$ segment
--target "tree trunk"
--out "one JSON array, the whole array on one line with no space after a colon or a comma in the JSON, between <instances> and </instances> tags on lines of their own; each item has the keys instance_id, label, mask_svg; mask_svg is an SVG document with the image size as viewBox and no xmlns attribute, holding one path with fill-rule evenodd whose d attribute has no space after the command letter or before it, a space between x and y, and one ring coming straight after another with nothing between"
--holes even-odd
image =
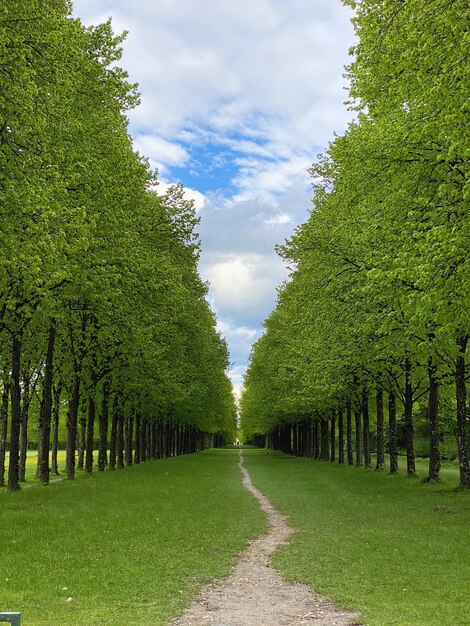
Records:
<instances>
[{"instance_id":1,"label":"tree trunk","mask_svg":"<svg viewBox=\"0 0 470 626\"><path fill-rule=\"evenodd\" d=\"M66 466L67 478L72 481L75 477L75 454L77 445L77 431L78 415L80 400L80 372L75 371L73 383L72 394L68 404L67 420L66 425L67 438L66 443Z\"/></svg>"},{"instance_id":2,"label":"tree trunk","mask_svg":"<svg viewBox=\"0 0 470 626\"><path fill-rule=\"evenodd\" d=\"M151 423L151 440L150 455L153 460L157 459L157 422L155 418L154 418ZM189 432L188 434L188 445L189 443ZM188 447L188 451L189 453L189 449Z\"/></svg>"},{"instance_id":3,"label":"tree trunk","mask_svg":"<svg viewBox=\"0 0 470 626\"><path fill-rule=\"evenodd\" d=\"M141 441L140 450L141 462L146 462L147 458L147 424L146 419L142 417L141 420Z\"/></svg>"},{"instance_id":4,"label":"tree trunk","mask_svg":"<svg viewBox=\"0 0 470 626\"><path fill-rule=\"evenodd\" d=\"M406 449L407 459L407 475L412 476L416 475L414 445L414 435L413 412L413 395L411 375L412 369L411 363L409 359L406 359L405 366L405 394L404 417Z\"/></svg>"},{"instance_id":5,"label":"tree trunk","mask_svg":"<svg viewBox=\"0 0 470 626\"><path fill-rule=\"evenodd\" d=\"M2 398L0 410L0 486L5 486L5 465L8 431L8 412L10 389L9 369L8 368L3 377L3 385Z\"/></svg>"},{"instance_id":6,"label":"tree trunk","mask_svg":"<svg viewBox=\"0 0 470 626\"><path fill-rule=\"evenodd\" d=\"M427 414L430 431L429 469L428 474L427 481L438 481L440 472L440 458L439 443L440 433L438 412L439 390L439 385L436 376L436 367L430 357L428 365L429 396L428 401Z\"/></svg>"},{"instance_id":7,"label":"tree trunk","mask_svg":"<svg viewBox=\"0 0 470 626\"><path fill-rule=\"evenodd\" d=\"M370 430L369 409L368 394L365 388L362 393L362 404L363 426L363 442L364 464L365 468L369 468L371 464L370 439Z\"/></svg>"},{"instance_id":8,"label":"tree trunk","mask_svg":"<svg viewBox=\"0 0 470 626\"><path fill-rule=\"evenodd\" d=\"M178 453L177 448L177 439L178 427L176 423L172 421L172 456L177 456ZM215 441L212 433L211 435L211 442L209 447L211 448L215 447Z\"/></svg>"},{"instance_id":9,"label":"tree trunk","mask_svg":"<svg viewBox=\"0 0 470 626\"><path fill-rule=\"evenodd\" d=\"M29 373L23 376L22 406L21 413L21 424L20 447L19 474L20 478L20 482L25 482L26 478L26 469L28 445L28 432L29 410L32 394L30 385L31 381Z\"/></svg>"},{"instance_id":10,"label":"tree trunk","mask_svg":"<svg viewBox=\"0 0 470 626\"><path fill-rule=\"evenodd\" d=\"M161 426L160 422L156 417L155 422L155 459L160 459L162 454L161 447ZM193 435L194 437L194 432Z\"/></svg>"},{"instance_id":11,"label":"tree trunk","mask_svg":"<svg viewBox=\"0 0 470 626\"><path fill-rule=\"evenodd\" d=\"M354 462L353 457L352 431L352 410L351 403L348 399L346 410L346 433L347 451L347 455L348 465L353 465Z\"/></svg>"},{"instance_id":12,"label":"tree trunk","mask_svg":"<svg viewBox=\"0 0 470 626\"><path fill-rule=\"evenodd\" d=\"M292 444L291 446L292 454L294 455L298 455L298 425L296 424L292 424L291 427L291 440Z\"/></svg>"},{"instance_id":13,"label":"tree trunk","mask_svg":"<svg viewBox=\"0 0 470 626\"><path fill-rule=\"evenodd\" d=\"M51 468L51 472L55 475L59 475L58 464L58 437L59 433L60 411L60 399L62 388L61 382L55 386L53 396L52 430L52 447Z\"/></svg>"},{"instance_id":14,"label":"tree trunk","mask_svg":"<svg viewBox=\"0 0 470 626\"><path fill-rule=\"evenodd\" d=\"M308 442L309 440L307 456L311 458L313 458L314 454L314 426L313 421L309 420L308 424L309 433L309 437Z\"/></svg>"},{"instance_id":15,"label":"tree trunk","mask_svg":"<svg viewBox=\"0 0 470 626\"><path fill-rule=\"evenodd\" d=\"M389 390L389 401L388 405L389 409L389 445L390 467L390 474L397 474L398 470L398 438L396 414L396 400L394 390Z\"/></svg>"},{"instance_id":16,"label":"tree trunk","mask_svg":"<svg viewBox=\"0 0 470 626\"><path fill-rule=\"evenodd\" d=\"M108 427L109 423L109 404L110 384L109 380L105 380L103 387L102 394L101 411L99 421L99 438L98 461L98 471L104 472L108 461L107 456Z\"/></svg>"},{"instance_id":17,"label":"tree trunk","mask_svg":"<svg viewBox=\"0 0 470 626\"><path fill-rule=\"evenodd\" d=\"M321 422L321 456L322 460L329 461L329 424L328 420L322 419Z\"/></svg>"},{"instance_id":18,"label":"tree trunk","mask_svg":"<svg viewBox=\"0 0 470 626\"><path fill-rule=\"evenodd\" d=\"M110 440L109 445L109 470L114 471L116 467L118 444L118 428L120 408L120 401L121 395L119 389L114 396L112 413L111 426Z\"/></svg>"},{"instance_id":19,"label":"tree trunk","mask_svg":"<svg viewBox=\"0 0 470 626\"><path fill-rule=\"evenodd\" d=\"M66 449L66 464L67 478L72 481L75 477L75 455L77 447L77 436L78 416L80 404L80 392L82 365L85 353L84 342L84 338L88 321L88 315L82 313L81 320L81 345L75 346L74 350L72 392L68 407L66 429L67 434ZM73 329L69 327L72 346L73 344ZM75 356L75 350L77 350L77 354Z\"/></svg>"},{"instance_id":20,"label":"tree trunk","mask_svg":"<svg viewBox=\"0 0 470 626\"><path fill-rule=\"evenodd\" d=\"M344 464L345 459L344 452L344 416L343 409L339 409L338 412L338 460L339 464Z\"/></svg>"},{"instance_id":21,"label":"tree trunk","mask_svg":"<svg viewBox=\"0 0 470 626\"><path fill-rule=\"evenodd\" d=\"M151 431L150 422L148 418L144 418L145 428L145 460L148 461L151 459ZM181 454L184 454L184 432L185 432L183 427L181 427Z\"/></svg>"},{"instance_id":22,"label":"tree trunk","mask_svg":"<svg viewBox=\"0 0 470 626\"><path fill-rule=\"evenodd\" d=\"M84 469L86 473L91 474L93 470L94 457L93 453L94 443L94 429L96 417L96 400L95 402L96 387L93 383L93 387L90 391L90 394L88 400L88 414L86 438L85 465Z\"/></svg>"},{"instance_id":23,"label":"tree trunk","mask_svg":"<svg viewBox=\"0 0 470 626\"><path fill-rule=\"evenodd\" d=\"M52 322L49 331L47 352L46 355L42 399L40 409L40 416L38 432L40 444L38 448L38 460L39 478L42 484L46 485L49 484L50 475L49 458L52 409L53 360L56 334L56 327L55 322Z\"/></svg>"},{"instance_id":24,"label":"tree trunk","mask_svg":"<svg viewBox=\"0 0 470 626\"><path fill-rule=\"evenodd\" d=\"M320 451L321 447L320 443L320 423L319 419L315 419L314 424L314 459L319 459L320 457Z\"/></svg>"},{"instance_id":25,"label":"tree trunk","mask_svg":"<svg viewBox=\"0 0 470 626\"><path fill-rule=\"evenodd\" d=\"M87 407L82 401L80 416L79 424L78 441L78 456L77 469L84 470L85 461L86 439L87 413Z\"/></svg>"},{"instance_id":26,"label":"tree trunk","mask_svg":"<svg viewBox=\"0 0 470 626\"><path fill-rule=\"evenodd\" d=\"M468 337L462 337L457 342L460 353L456 360L455 378L456 392L457 441L460 475L460 487L464 489L470 488L470 473L468 447L467 430L466 399L465 360L465 354L468 341Z\"/></svg>"},{"instance_id":27,"label":"tree trunk","mask_svg":"<svg viewBox=\"0 0 470 626\"><path fill-rule=\"evenodd\" d=\"M11 366L11 384L10 389L11 411L10 450L8 477L8 490L12 492L20 490L19 479L19 449L20 437L21 415L21 386L20 379L21 363L22 341L22 335L14 334L12 339Z\"/></svg>"},{"instance_id":28,"label":"tree trunk","mask_svg":"<svg viewBox=\"0 0 470 626\"><path fill-rule=\"evenodd\" d=\"M330 460L332 463L335 461L336 453L336 415L334 411L333 411L331 419L330 442Z\"/></svg>"},{"instance_id":29,"label":"tree trunk","mask_svg":"<svg viewBox=\"0 0 470 626\"><path fill-rule=\"evenodd\" d=\"M118 418L117 431L117 438L116 442L117 450L117 465L118 469L124 469L124 416L121 411Z\"/></svg>"},{"instance_id":30,"label":"tree trunk","mask_svg":"<svg viewBox=\"0 0 470 626\"><path fill-rule=\"evenodd\" d=\"M362 466L362 430L361 409L359 405L357 405L354 411L355 421L355 428L356 450L356 459L355 466Z\"/></svg>"},{"instance_id":31,"label":"tree trunk","mask_svg":"<svg viewBox=\"0 0 470 626\"><path fill-rule=\"evenodd\" d=\"M161 422L161 458L167 458L167 426L166 422ZM204 443L203 439L202 434L200 434L199 445L199 450L204 450Z\"/></svg>"},{"instance_id":32,"label":"tree trunk","mask_svg":"<svg viewBox=\"0 0 470 626\"><path fill-rule=\"evenodd\" d=\"M141 434L141 417L139 412L137 411L135 415L135 440L134 463L139 465L141 461L141 443L142 439Z\"/></svg>"},{"instance_id":33,"label":"tree trunk","mask_svg":"<svg viewBox=\"0 0 470 626\"><path fill-rule=\"evenodd\" d=\"M143 461L145 462L149 460L149 423L147 419L143 417L142 427L143 425L142 432L142 445L141 456ZM180 454L182 454L181 446L182 442L182 429L180 426Z\"/></svg>"},{"instance_id":34,"label":"tree trunk","mask_svg":"<svg viewBox=\"0 0 470 626\"><path fill-rule=\"evenodd\" d=\"M132 466L133 460L133 413L131 412L128 417L126 421L126 426L125 449L125 462L126 466Z\"/></svg>"},{"instance_id":35,"label":"tree trunk","mask_svg":"<svg viewBox=\"0 0 470 626\"><path fill-rule=\"evenodd\" d=\"M384 468L385 459L384 456L384 416L383 393L382 385L378 382L376 392L376 410L377 432L377 449L376 470L380 470Z\"/></svg>"}]
</instances>

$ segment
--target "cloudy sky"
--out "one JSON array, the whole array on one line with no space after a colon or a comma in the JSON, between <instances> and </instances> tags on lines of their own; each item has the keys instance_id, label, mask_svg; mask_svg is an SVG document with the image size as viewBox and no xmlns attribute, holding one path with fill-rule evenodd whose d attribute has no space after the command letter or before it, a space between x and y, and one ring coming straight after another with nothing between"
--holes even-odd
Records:
<instances>
[{"instance_id":1,"label":"cloudy sky","mask_svg":"<svg viewBox=\"0 0 470 626\"><path fill-rule=\"evenodd\" d=\"M219 319L219 328L228 341L233 364L232 379L238 388L252 343L262 334L262 322L275 304L276 288L286 276L285 268L274 252L274 244L283 242L308 215L311 193L307 169L336 133L343 133L350 116L343 103L347 96L343 74L353 36L349 11L337 0L137 0L74 0L74 13L87 24L97 24L112 16L115 32L129 31L121 64L129 73L131 80L139 83L143 104L130 114L130 130L136 147L159 171L162 185L181 181L196 204L201 219L200 232L202 242L201 275L210 282L210 299Z\"/></svg>"}]
</instances>

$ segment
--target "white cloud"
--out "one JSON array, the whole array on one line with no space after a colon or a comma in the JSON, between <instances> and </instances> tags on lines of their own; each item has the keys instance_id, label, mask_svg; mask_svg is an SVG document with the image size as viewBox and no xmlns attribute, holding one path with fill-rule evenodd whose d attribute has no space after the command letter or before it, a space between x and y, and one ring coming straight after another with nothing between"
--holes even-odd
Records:
<instances>
[{"instance_id":1,"label":"white cloud","mask_svg":"<svg viewBox=\"0 0 470 626\"><path fill-rule=\"evenodd\" d=\"M274 254L266 255L253 253L247 254L226 253L221 252L211 256L206 255L201 265L201 272L204 279L210 282L210 292L214 300L217 311L224 317L232 315L247 319L262 319L257 316L262 312L266 314L266 304L272 305L276 294L276 287L285 277L286 272L283 264Z\"/></svg>"},{"instance_id":2,"label":"white cloud","mask_svg":"<svg viewBox=\"0 0 470 626\"><path fill-rule=\"evenodd\" d=\"M200 267L203 278L211 281L210 298L222 322L220 328L227 337L235 365L231 375L238 389L251 342L260 335L262 321L275 303L276 287L287 273L272 249L292 233L294 225L306 220L311 192L307 169L336 133L342 133L351 116L342 103L346 97L343 65L349 62L347 52L354 39L349 10L338 0L163 0L74 0L75 12L87 23L99 23L112 14L115 31L129 30L122 62L132 82L138 81L143 103L130 114L130 130L136 147L161 172L160 194L172 180L171 167L186 167L193 177L185 196L194 199L201 218L202 253ZM213 191L198 190L195 181L209 171L232 177L230 183L214 181ZM196 153L209 147L210 163Z\"/></svg>"},{"instance_id":3,"label":"white cloud","mask_svg":"<svg viewBox=\"0 0 470 626\"><path fill-rule=\"evenodd\" d=\"M217 326L217 330L222 333L225 338L235 338L240 339L243 341L251 343L257 335L257 330L243 326L233 326L229 323L218 319Z\"/></svg>"},{"instance_id":4,"label":"white cloud","mask_svg":"<svg viewBox=\"0 0 470 626\"><path fill-rule=\"evenodd\" d=\"M238 399L240 399L242 393L243 383L243 378L246 370L246 366L236 366L230 371L229 376L232 382L233 387L235 396Z\"/></svg>"},{"instance_id":5,"label":"white cloud","mask_svg":"<svg viewBox=\"0 0 470 626\"><path fill-rule=\"evenodd\" d=\"M209 128L221 137L238 135L262 138L269 144L263 147L270 151L270 144L290 147L294 153L304 152L312 157L312 150L323 147L335 130L342 131L350 115L342 105L344 84L343 67L348 61L347 51L353 39L349 10L338 1L326 0L297 0L287 3L276 0L219 0L176 0L161 2L147 0L131 3L126 0L75 0L75 13L93 24L111 14L117 30L128 29L129 33L124 49L123 63L133 79L139 81L143 104L131 115L132 129L151 133L169 139L185 129L199 137Z\"/></svg>"},{"instance_id":6,"label":"white cloud","mask_svg":"<svg viewBox=\"0 0 470 626\"><path fill-rule=\"evenodd\" d=\"M239 161L239 172L233 181L237 191L232 200L238 202L256 197L268 200L291 189L300 183L305 189L309 183L307 169L311 164L311 160L306 156L292 156L292 158L275 161L265 161L252 159Z\"/></svg>"},{"instance_id":7,"label":"white cloud","mask_svg":"<svg viewBox=\"0 0 470 626\"><path fill-rule=\"evenodd\" d=\"M150 135L138 134L133 141L134 148L143 156L147 157L152 166L157 167L161 170L165 170L167 166L183 166L189 159L189 155L184 147L176 143L167 141L161 137L154 135Z\"/></svg>"},{"instance_id":8,"label":"white cloud","mask_svg":"<svg viewBox=\"0 0 470 626\"><path fill-rule=\"evenodd\" d=\"M266 225L274 227L279 225L292 224L293 220L292 216L286 213L279 213L270 218L265 220Z\"/></svg>"}]
</instances>

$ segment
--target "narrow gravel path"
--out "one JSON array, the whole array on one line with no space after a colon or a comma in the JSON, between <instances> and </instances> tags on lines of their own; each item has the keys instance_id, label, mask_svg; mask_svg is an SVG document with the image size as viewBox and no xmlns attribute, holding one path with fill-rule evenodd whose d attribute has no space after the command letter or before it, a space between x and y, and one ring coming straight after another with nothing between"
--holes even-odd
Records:
<instances>
[{"instance_id":1,"label":"narrow gravel path","mask_svg":"<svg viewBox=\"0 0 470 626\"><path fill-rule=\"evenodd\" d=\"M276 510L267 498L253 486L250 476L243 464L243 455L240 451L240 466L245 486L257 499L262 509L267 515L270 525L268 533L250 544L229 579L214 582L202 592L197 601L190 607L185 615L172 621L171 626L299 626L303 625L330 626L349 626L358 624L359 615L347 612L339 608L319 595L306 585L290 583L282 579L269 565L270 556L278 546L282 545L295 530L288 525L284 516Z\"/></svg>"}]
</instances>

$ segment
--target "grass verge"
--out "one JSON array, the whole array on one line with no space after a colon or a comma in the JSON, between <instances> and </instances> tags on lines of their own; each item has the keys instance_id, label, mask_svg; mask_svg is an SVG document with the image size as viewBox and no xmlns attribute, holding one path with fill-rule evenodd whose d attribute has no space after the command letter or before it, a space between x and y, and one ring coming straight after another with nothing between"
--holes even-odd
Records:
<instances>
[{"instance_id":1,"label":"grass verge","mask_svg":"<svg viewBox=\"0 0 470 626\"><path fill-rule=\"evenodd\" d=\"M37 461L37 451L33 451L28 451L26 461L26 470L25 475L26 481L19 484L23 487L34 485L40 483L36 477ZM60 450L58 453L58 470L61 477L65 476L65 466L66 454L65 450ZM5 484L8 480L9 452L6 453L5 470ZM50 473L50 480L52 481L60 477ZM97 458L97 452L95 452L95 461ZM0 490L0 495L4 491ZM49 454L49 459L52 457Z\"/></svg>"},{"instance_id":2,"label":"grass verge","mask_svg":"<svg viewBox=\"0 0 470 626\"><path fill-rule=\"evenodd\" d=\"M246 465L255 483L289 518L298 531L289 542L275 553L273 563L286 578L307 583L340 605L363 612L363 623L372 626L462 626L470 624L469 602L470 560L470 494L453 491L458 481L458 473L453 464L443 470L445 481L438 485L422 484L417 478L407 478L403 473L393 477L386 473L293 457L264 450L248 451L244 453Z\"/></svg>"},{"instance_id":3,"label":"grass verge","mask_svg":"<svg viewBox=\"0 0 470 626\"><path fill-rule=\"evenodd\" d=\"M237 465L238 455L225 451L211 451L143 464L120 471L83 476L76 482L63 481L48 487L37 487L1 497L0 513L0 610L21 611L26 626L87 626L97 624L105 626L163 625L187 606L201 586L213 578L227 575L247 541L263 532L267 524L255 500L244 490Z\"/></svg>"}]
</instances>

